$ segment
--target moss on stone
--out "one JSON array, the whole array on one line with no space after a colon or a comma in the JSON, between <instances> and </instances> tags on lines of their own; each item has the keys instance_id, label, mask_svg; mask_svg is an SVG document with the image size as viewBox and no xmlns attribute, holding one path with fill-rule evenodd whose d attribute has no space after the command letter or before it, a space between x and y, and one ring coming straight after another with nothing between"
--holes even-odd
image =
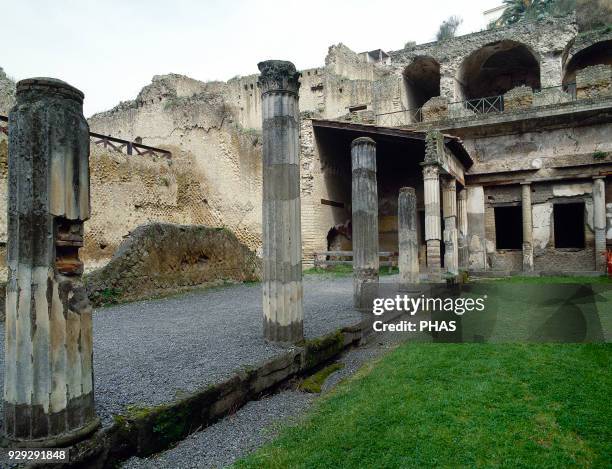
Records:
<instances>
[{"instance_id":1,"label":"moss on stone","mask_svg":"<svg viewBox=\"0 0 612 469\"><path fill-rule=\"evenodd\" d=\"M305 356L305 368L308 369L313 367L338 354L344 347L344 336L341 330L337 330L337 331L320 338L308 340L304 342Z\"/></svg>"},{"instance_id":2,"label":"moss on stone","mask_svg":"<svg viewBox=\"0 0 612 469\"><path fill-rule=\"evenodd\" d=\"M346 364L338 362L339 363L334 363L322 369L316 373L305 379L302 382L298 387L299 390L310 393L320 393L323 385L327 378L333 373L343 368Z\"/></svg>"}]
</instances>

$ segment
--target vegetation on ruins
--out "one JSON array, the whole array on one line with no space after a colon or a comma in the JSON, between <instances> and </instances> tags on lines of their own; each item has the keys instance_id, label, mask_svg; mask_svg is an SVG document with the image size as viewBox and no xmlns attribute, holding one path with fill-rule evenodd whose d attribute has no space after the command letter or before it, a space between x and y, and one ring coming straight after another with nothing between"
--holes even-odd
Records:
<instances>
[{"instance_id":1,"label":"vegetation on ruins","mask_svg":"<svg viewBox=\"0 0 612 469\"><path fill-rule=\"evenodd\" d=\"M335 372L345 367L345 363L338 362L330 365L324 368L312 375L302 381L299 386L298 389L305 392L312 393L319 393L322 391L322 387L328 377Z\"/></svg>"},{"instance_id":2,"label":"vegetation on ruins","mask_svg":"<svg viewBox=\"0 0 612 469\"><path fill-rule=\"evenodd\" d=\"M436 34L436 40L440 41L454 37L458 28L463 21L460 17L453 15L446 20L442 22Z\"/></svg>"},{"instance_id":3,"label":"vegetation on ruins","mask_svg":"<svg viewBox=\"0 0 612 469\"><path fill-rule=\"evenodd\" d=\"M279 438L236 464L238 468L335 467L499 467L607 467L612 449L610 426L612 415L608 397L612 389L612 376L609 371L612 348L609 344L426 344L406 343L376 362L367 364L351 379L342 383L316 405L315 410L298 424L282 430Z\"/></svg>"},{"instance_id":4,"label":"vegetation on ruins","mask_svg":"<svg viewBox=\"0 0 612 469\"><path fill-rule=\"evenodd\" d=\"M574 11L576 7L576 0L504 0L505 8L500 18L491 24L490 27L511 25L523 20L538 20L542 19L548 15L557 16L564 16Z\"/></svg>"}]
</instances>

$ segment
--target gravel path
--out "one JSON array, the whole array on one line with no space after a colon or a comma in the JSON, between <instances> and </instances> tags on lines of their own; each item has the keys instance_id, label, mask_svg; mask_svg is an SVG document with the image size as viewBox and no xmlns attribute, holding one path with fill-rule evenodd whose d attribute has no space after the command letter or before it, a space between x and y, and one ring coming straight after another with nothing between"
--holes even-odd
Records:
<instances>
[{"instance_id":1,"label":"gravel path","mask_svg":"<svg viewBox=\"0 0 612 469\"><path fill-rule=\"evenodd\" d=\"M266 344L262 337L261 290L260 284L241 284L185 294L169 298L137 302L95 310L94 318L94 357L96 408L105 426L112 422L112 415L120 413L126 405L155 405L173 400L183 394L227 378L242 367L253 366L269 359L286 350L282 346ZM362 314L352 309L352 277L326 278L307 276L304 281L305 335L309 338L320 336L343 326L355 324L362 319ZM2 366L4 346L4 330L3 323L0 327L0 366ZM0 389L3 378L0 372Z\"/></svg>"},{"instance_id":2,"label":"gravel path","mask_svg":"<svg viewBox=\"0 0 612 469\"><path fill-rule=\"evenodd\" d=\"M149 458L132 458L123 464L122 469L197 469L218 468L230 465L240 458L252 452L274 438L282 425L295 423L312 405L319 395L304 393L292 390L287 390L260 400L250 402L234 414L199 432L193 434L173 448ZM343 362L346 366L329 377L323 387L323 393L329 392L342 380L352 375L367 362L378 357L406 339L406 333L386 333L375 336L366 346L349 350L338 361Z\"/></svg>"}]
</instances>

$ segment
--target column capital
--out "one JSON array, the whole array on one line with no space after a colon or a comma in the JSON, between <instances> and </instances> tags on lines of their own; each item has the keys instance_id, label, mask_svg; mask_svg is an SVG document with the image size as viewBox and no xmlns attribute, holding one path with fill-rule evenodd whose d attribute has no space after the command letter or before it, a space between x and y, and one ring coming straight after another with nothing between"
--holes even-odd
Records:
<instances>
[{"instance_id":1,"label":"column capital","mask_svg":"<svg viewBox=\"0 0 612 469\"><path fill-rule=\"evenodd\" d=\"M524 181L519 183L521 184L519 185L524 186L530 186L532 183L532 181Z\"/></svg>"},{"instance_id":2,"label":"column capital","mask_svg":"<svg viewBox=\"0 0 612 469\"><path fill-rule=\"evenodd\" d=\"M438 178L440 169L439 165L434 163L435 164L422 164L423 170L423 175L424 179L427 179Z\"/></svg>"},{"instance_id":3,"label":"column capital","mask_svg":"<svg viewBox=\"0 0 612 469\"><path fill-rule=\"evenodd\" d=\"M358 137L351 142L351 148L357 145L371 145L376 146L376 142L371 138L369 137Z\"/></svg>"},{"instance_id":4,"label":"column capital","mask_svg":"<svg viewBox=\"0 0 612 469\"><path fill-rule=\"evenodd\" d=\"M258 63L258 67L260 71L260 75L258 80L258 84L263 95L269 92L283 92L295 94L297 95L300 87L299 79L301 75L296 69L292 62L279 60L269 60Z\"/></svg>"},{"instance_id":5,"label":"column capital","mask_svg":"<svg viewBox=\"0 0 612 469\"><path fill-rule=\"evenodd\" d=\"M604 175L595 175L597 176L593 176L593 180L606 179L606 176Z\"/></svg>"},{"instance_id":6,"label":"column capital","mask_svg":"<svg viewBox=\"0 0 612 469\"><path fill-rule=\"evenodd\" d=\"M450 176L446 175L448 176L442 176L441 179L442 189L445 190L452 191L456 191L456 180L454 177Z\"/></svg>"}]
</instances>

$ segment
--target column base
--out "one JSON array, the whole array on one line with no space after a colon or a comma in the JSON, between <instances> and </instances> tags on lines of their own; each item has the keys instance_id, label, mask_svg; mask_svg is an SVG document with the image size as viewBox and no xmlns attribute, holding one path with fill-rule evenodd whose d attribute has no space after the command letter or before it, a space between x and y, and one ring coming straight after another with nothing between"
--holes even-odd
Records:
<instances>
[{"instance_id":1,"label":"column base","mask_svg":"<svg viewBox=\"0 0 612 469\"><path fill-rule=\"evenodd\" d=\"M353 289L353 304L355 309L362 311L372 311L373 304L373 300L378 296L379 278L377 269L362 269L354 272Z\"/></svg>"},{"instance_id":2,"label":"column base","mask_svg":"<svg viewBox=\"0 0 612 469\"><path fill-rule=\"evenodd\" d=\"M34 439L11 438L5 435L2 437L1 446L5 447L28 448L39 448L62 447L70 446L85 439L101 427L101 423L100 418L96 418L82 427L57 435L49 437Z\"/></svg>"},{"instance_id":3,"label":"column base","mask_svg":"<svg viewBox=\"0 0 612 469\"><path fill-rule=\"evenodd\" d=\"M286 325L282 325L265 318L264 321L264 338L267 342L276 343L296 343L301 341L304 339L303 332L303 320Z\"/></svg>"},{"instance_id":4,"label":"column base","mask_svg":"<svg viewBox=\"0 0 612 469\"><path fill-rule=\"evenodd\" d=\"M534 262L533 249L532 244L524 243L522 247L523 261L523 272L534 272Z\"/></svg>"}]
</instances>

